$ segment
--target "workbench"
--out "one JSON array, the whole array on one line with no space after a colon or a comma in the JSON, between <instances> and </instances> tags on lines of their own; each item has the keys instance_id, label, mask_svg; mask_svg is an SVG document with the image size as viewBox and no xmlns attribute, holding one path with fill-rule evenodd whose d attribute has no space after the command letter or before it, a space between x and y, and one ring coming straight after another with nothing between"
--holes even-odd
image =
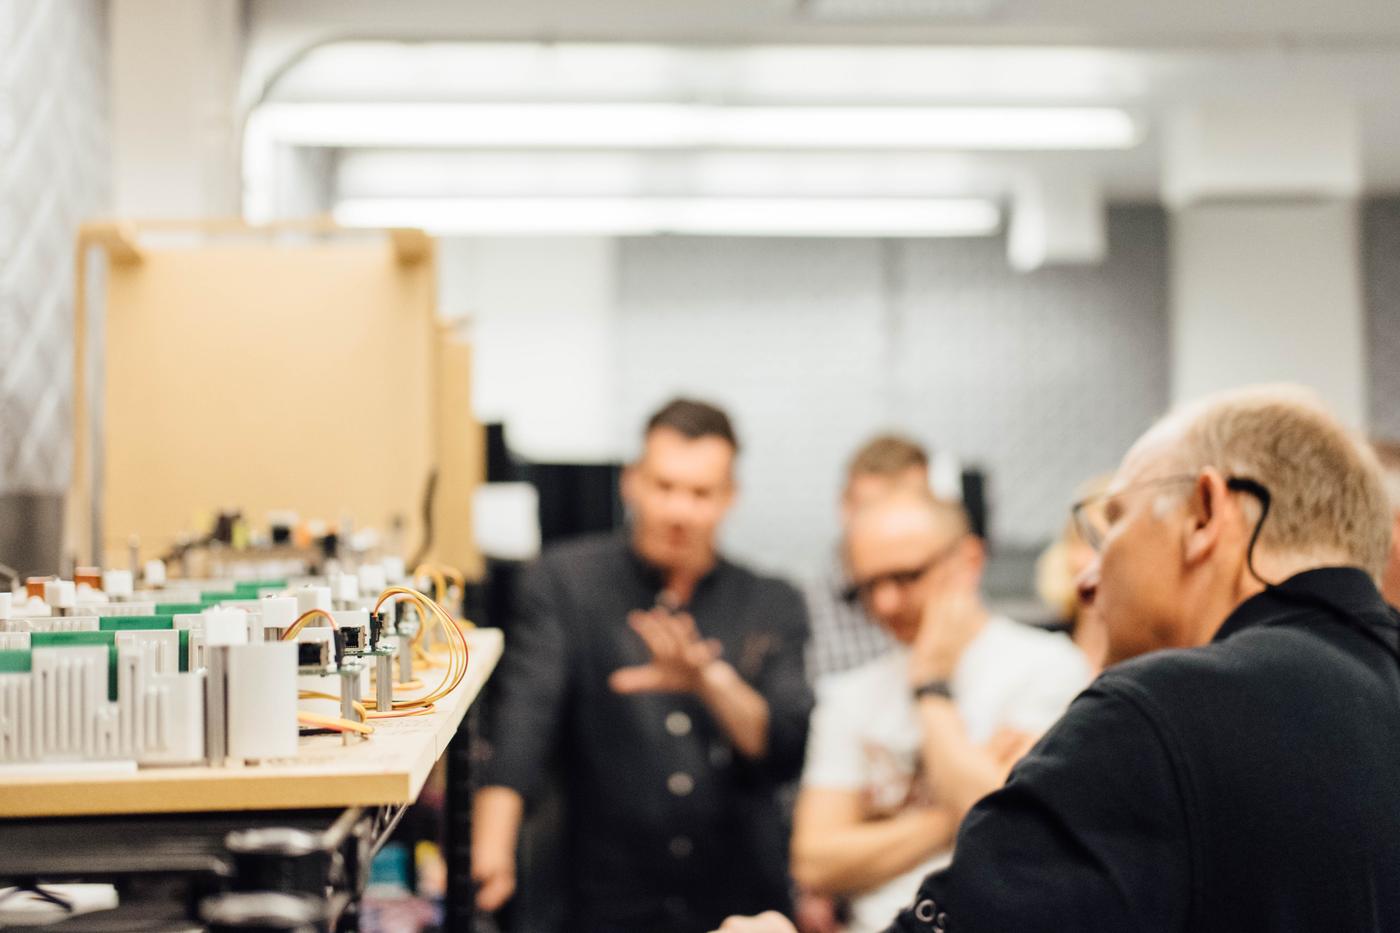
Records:
<instances>
[{"instance_id":1,"label":"workbench","mask_svg":"<svg viewBox=\"0 0 1400 933\"><path fill-rule=\"evenodd\" d=\"M437 760L447 757L446 857L448 862L447 929L466 929L471 914L470 849L470 729L461 728L503 651L501 631L477 628L466 633L471 658L463 682L427 715L374 721L375 734L345 746L338 735L303 736L295 759L239 767L105 768L100 765L0 768L0 887L21 880L126 880L181 877L191 880L190 897L229 869L222 838L233 829L294 826L321 834L343 874L332 896L333 930L355 930L355 904L368 876L369 861L419 794ZM437 671L423 670L420 678L431 684Z\"/></svg>"}]
</instances>

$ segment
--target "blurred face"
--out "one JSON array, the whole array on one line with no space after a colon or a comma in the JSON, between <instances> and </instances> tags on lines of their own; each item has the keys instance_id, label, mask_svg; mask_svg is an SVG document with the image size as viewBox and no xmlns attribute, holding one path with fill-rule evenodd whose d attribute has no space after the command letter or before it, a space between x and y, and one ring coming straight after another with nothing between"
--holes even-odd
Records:
<instances>
[{"instance_id":1,"label":"blurred face","mask_svg":"<svg viewBox=\"0 0 1400 933\"><path fill-rule=\"evenodd\" d=\"M967 584L970 577L975 588L976 576L968 573L969 548L975 544L968 536L948 532L916 505L895 502L866 509L852 521L847 538L847 556L852 583L868 613L902 643L912 643L918 631L925 605Z\"/></svg>"},{"instance_id":2,"label":"blurred face","mask_svg":"<svg viewBox=\"0 0 1400 933\"><path fill-rule=\"evenodd\" d=\"M895 474L858 473L850 477L843 492L841 504L843 526L849 526L853 515L861 509L897 491L911 491L926 490L929 485L927 468L914 466Z\"/></svg>"},{"instance_id":3,"label":"blurred face","mask_svg":"<svg viewBox=\"0 0 1400 933\"><path fill-rule=\"evenodd\" d=\"M1103 537L1096 553L1090 548L1089 559L1078 578L1081 600L1099 616L1107 630L1108 644L1106 663L1112 664L1160 648L1187 646L1193 642L1187 566L1183 556L1181 532L1187 520L1187 497L1193 486L1189 479L1178 482L1165 460L1160 444L1131 451L1096 508Z\"/></svg>"},{"instance_id":4,"label":"blurred face","mask_svg":"<svg viewBox=\"0 0 1400 933\"><path fill-rule=\"evenodd\" d=\"M1382 584L1382 594L1390 605L1400 607L1400 511L1396 511L1393 518L1391 547L1387 564L1383 573Z\"/></svg>"},{"instance_id":5,"label":"blurred face","mask_svg":"<svg viewBox=\"0 0 1400 933\"><path fill-rule=\"evenodd\" d=\"M648 434L641 458L624 472L622 493L632 515L634 544L641 557L663 569L701 569L713 561L718 527L733 502L734 490L732 474L734 450L725 440L714 436L692 439L671 428L661 427Z\"/></svg>"}]
</instances>

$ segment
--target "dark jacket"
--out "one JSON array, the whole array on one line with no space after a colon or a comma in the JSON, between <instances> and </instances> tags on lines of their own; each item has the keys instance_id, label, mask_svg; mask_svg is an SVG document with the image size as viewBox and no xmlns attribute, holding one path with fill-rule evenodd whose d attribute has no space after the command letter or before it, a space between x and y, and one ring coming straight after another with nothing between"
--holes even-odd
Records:
<instances>
[{"instance_id":1,"label":"dark jacket","mask_svg":"<svg viewBox=\"0 0 1400 933\"><path fill-rule=\"evenodd\" d=\"M1154 653L1110 669L1076 700L1064 717L1014 770L1006 786L978 803L962 825L952 866L929 877L892 929L906 933L1017 933L1022 930L1222 933L1400 931L1400 680L1396 620L1366 573L1349 567L1308 571L1241 604L1207 647Z\"/></svg>"},{"instance_id":2,"label":"dark jacket","mask_svg":"<svg viewBox=\"0 0 1400 933\"><path fill-rule=\"evenodd\" d=\"M526 574L522 585L523 618L509 629L488 730L492 752L482 783L509 786L530 799L549 760L558 760L566 790L568 866L573 896L566 929L583 931L704 931L714 928L726 914L788 907L785 836L775 793L779 783L795 778L801 767L812 699L803 675L803 649L807 631L803 602L794 588L722 560L697 586L688 607L703 637L720 640L724 657L769 703L769 752L761 762L740 757L698 697L675 694L618 695L609 688L608 676L620 667L648 663L650 655L627 621L628 611L653 607L663 584L659 575L635 555L625 533L585 538L550 549Z\"/></svg>"}]
</instances>

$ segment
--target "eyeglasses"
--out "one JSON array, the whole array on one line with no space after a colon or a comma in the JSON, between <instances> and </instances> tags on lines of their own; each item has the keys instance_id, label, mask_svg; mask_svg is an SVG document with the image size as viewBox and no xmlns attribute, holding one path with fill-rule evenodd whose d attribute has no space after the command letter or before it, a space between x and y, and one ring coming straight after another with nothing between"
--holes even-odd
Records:
<instances>
[{"instance_id":1,"label":"eyeglasses","mask_svg":"<svg viewBox=\"0 0 1400 933\"><path fill-rule=\"evenodd\" d=\"M1095 551L1100 551L1110 528L1121 515L1123 497L1140 491L1196 481L1199 474L1177 474L1132 485L1120 490L1098 494L1076 502L1071 509L1075 527L1081 538ZM1263 484L1247 477L1227 476L1225 482L1228 489L1253 495L1261 504L1261 513L1250 539L1247 555L1250 569L1253 574L1252 558L1254 548L1271 505L1271 494Z\"/></svg>"},{"instance_id":2,"label":"eyeglasses","mask_svg":"<svg viewBox=\"0 0 1400 933\"><path fill-rule=\"evenodd\" d=\"M885 572L852 584L842 591L842 597L847 603L854 604L862 602L868 602L876 591L886 584L892 584L902 591L914 585L935 568L953 555L963 540L959 537L921 564L913 568Z\"/></svg>"},{"instance_id":3,"label":"eyeglasses","mask_svg":"<svg viewBox=\"0 0 1400 933\"><path fill-rule=\"evenodd\" d=\"M1132 494L1150 489L1196 481L1196 474L1177 474L1135 484L1116 491L1108 491L1084 498L1072 505L1071 512L1076 530L1081 538L1095 551L1100 550L1108 531L1121 514L1123 499Z\"/></svg>"}]
</instances>

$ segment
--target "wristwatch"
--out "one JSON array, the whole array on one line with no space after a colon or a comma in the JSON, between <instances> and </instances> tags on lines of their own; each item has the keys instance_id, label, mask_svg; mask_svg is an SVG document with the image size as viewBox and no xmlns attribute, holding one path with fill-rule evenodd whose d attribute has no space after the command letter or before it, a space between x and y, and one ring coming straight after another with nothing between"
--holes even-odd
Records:
<instances>
[{"instance_id":1,"label":"wristwatch","mask_svg":"<svg viewBox=\"0 0 1400 933\"><path fill-rule=\"evenodd\" d=\"M950 683L945 679L931 679L915 686L912 691L913 697L916 701L929 696L939 696L952 701L953 697Z\"/></svg>"}]
</instances>

